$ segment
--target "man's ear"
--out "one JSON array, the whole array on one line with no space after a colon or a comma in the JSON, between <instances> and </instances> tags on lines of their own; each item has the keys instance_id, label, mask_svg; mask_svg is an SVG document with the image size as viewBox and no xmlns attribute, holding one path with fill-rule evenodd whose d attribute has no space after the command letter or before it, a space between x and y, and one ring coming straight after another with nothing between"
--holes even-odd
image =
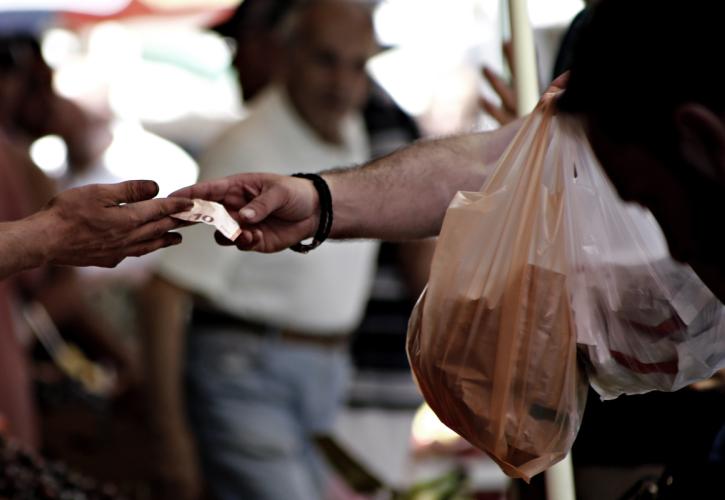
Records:
<instances>
[{"instance_id":1,"label":"man's ear","mask_svg":"<svg viewBox=\"0 0 725 500\"><path fill-rule=\"evenodd\" d=\"M720 117L701 104L695 103L686 103L677 108L674 115L674 119L678 143L678 148L683 158L703 176L721 184L725 185L725 124Z\"/></svg>"}]
</instances>

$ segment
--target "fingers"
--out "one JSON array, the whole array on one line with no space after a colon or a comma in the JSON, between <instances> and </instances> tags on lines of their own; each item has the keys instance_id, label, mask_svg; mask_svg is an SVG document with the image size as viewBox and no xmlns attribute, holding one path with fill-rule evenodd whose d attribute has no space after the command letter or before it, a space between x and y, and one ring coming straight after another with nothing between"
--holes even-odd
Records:
<instances>
[{"instance_id":1,"label":"fingers","mask_svg":"<svg viewBox=\"0 0 725 500\"><path fill-rule=\"evenodd\" d=\"M239 214L243 222L250 224L256 224L263 220L270 214L284 205L287 195L284 190L278 186L274 186L270 189L260 194L245 206L239 210Z\"/></svg>"},{"instance_id":2,"label":"fingers","mask_svg":"<svg viewBox=\"0 0 725 500\"><path fill-rule=\"evenodd\" d=\"M220 245L225 246L230 246L235 245L235 242L233 242L224 236L221 232L217 231L215 231L214 236L215 241ZM238 240L243 237L244 233L244 231L237 237L237 241Z\"/></svg>"},{"instance_id":3,"label":"fingers","mask_svg":"<svg viewBox=\"0 0 725 500\"><path fill-rule=\"evenodd\" d=\"M160 238L170 231L189 225L184 221L169 217L165 217L160 220L149 222L137 228L129 233L126 241L130 243L140 242Z\"/></svg>"},{"instance_id":4,"label":"fingers","mask_svg":"<svg viewBox=\"0 0 725 500\"><path fill-rule=\"evenodd\" d=\"M121 208L129 214L136 220L142 223L157 220L173 214L191 209L194 203L189 199L183 198L161 198L157 199L147 200L125 205Z\"/></svg>"},{"instance_id":5,"label":"fingers","mask_svg":"<svg viewBox=\"0 0 725 500\"><path fill-rule=\"evenodd\" d=\"M163 248L179 244L181 243L182 239L181 235L177 233L166 233L162 237L151 240L135 243L120 247L110 254L86 258L80 261L71 261L62 263L69 263L73 265L92 265L110 268L115 267L127 257L133 256L139 257Z\"/></svg>"},{"instance_id":6,"label":"fingers","mask_svg":"<svg viewBox=\"0 0 725 500\"><path fill-rule=\"evenodd\" d=\"M114 184L104 185L100 188L108 192L108 198L117 203L131 203L150 199L157 195L159 189L156 182L148 180L132 180Z\"/></svg>"},{"instance_id":7,"label":"fingers","mask_svg":"<svg viewBox=\"0 0 725 500\"><path fill-rule=\"evenodd\" d=\"M264 242L264 232L260 229L247 229L242 231L242 232L234 242L231 242L220 233L215 233L215 239L217 243L223 246L236 246L239 250L246 251L250 251L271 252L280 250L283 248L266 249Z\"/></svg>"},{"instance_id":8,"label":"fingers","mask_svg":"<svg viewBox=\"0 0 725 500\"><path fill-rule=\"evenodd\" d=\"M266 248L264 237L264 231L257 229L251 229L249 230L245 230L237 239L235 243L238 249L246 251L272 252L281 250L283 248Z\"/></svg>"},{"instance_id":9,"label":"fingers","mask_svg":"<svg viewBox=\"0 0 725 500\"><path fill-rule=\"evenodd\" d=\"M555 102L563 93L566 88L567 83L569 78L569 72L567 71L554 79L544 93L540 102L542 103L547 102Z\"/></svg>"},{"instance_id":10,"label":"fingers","mask_svg":"<svg viewBox=\"0 0 725 500\"><path fill-rule=\"evenodd\" d=\"M507 110L512 114L516 114L517 106L517 102L515 94L509 83L502 78L488 67L484 67L483 72L485 78L489 82L493 89L500 98L502 103L502 107Z\"/></svg>"},{"instance_id":11,"label":"fingers","mask_svg":"<svg viewBox=\"0 0 725 500\"><path fill-rule=\"evenodd\" d=\"M182 240L182 236L178 233L165 233L162 237L133 244L126 246L123 253L127 256L134 256L138 257L155 251L163 248L180 244Z\"/></svg>"},{"instance_id":12,"label":"fingers","mask_svg":"<svg viewBox=\"0 0 725 500\"><path fill-rule=\"evenodd\" d=\"M569 78L570 72L566 71L553 80L547 90L547 92L562 90L566 88Z\"/></svg>"},{"instance_id":13,"label":"fingers","mask_svg":"<svg viewBox=\"0 0 725 500\"><path fill-rule=\"evenodd\" d=\"M479 100L479 104L482 109L489 115L495 119L499 124L504 125L512 121L516 118L513 114L498 106L482 96Z\"/></svg>"},{"instance_id":14,"label":"fingers","mask_svg":"<svg viewBox=\"0 0 725 500\"><path fill-rule=\"evenodd\" d=\"M479 100L479 104L482 109L502 125L506 125L517 118L517 101L515 93L509 84L495 72L487 67L483 67L483 74L485 78L499 97L501 101L500 106L482 96Z\"/></svg>"},{"instance_id":15,"label":"fingers","mask_svg":"<svg viewBox=\"0 0 725 500\"><path fill-rule=\"evenodd\" d=\"M198 198L211 201L222 201L230 190L231 184L229 177L212 181L208 181L185 187L170 194L169 197L177 197L194 199Z\"/></svg>"}]
</instances>

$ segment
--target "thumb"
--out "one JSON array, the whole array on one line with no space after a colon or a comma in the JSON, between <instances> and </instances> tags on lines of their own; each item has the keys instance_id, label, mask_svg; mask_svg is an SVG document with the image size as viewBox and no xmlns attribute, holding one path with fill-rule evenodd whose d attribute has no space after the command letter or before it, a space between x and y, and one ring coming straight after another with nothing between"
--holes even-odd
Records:
<instances>
[{"instance_id":1,"label":"thumb","mask_svg":"<svg viewBox=\"0 0 725 500\"><path fill-rule=\"evenodd\" d=\"M253 200L239 210L239 215L244 222L252 224L256 224L262 221L277 210L284 207L285 203L289 199L284 190L279 185L275 185L268 190L264 191L253 199Z\"/></svg>"},{"instance_id":2,"label":"thumb","mask_svg":"<svg viewBox=\"0 0 725 500\"><path fill-rule=\"evenodd\" d=\"M566 71L553 80L550 84L549 89L547 89L547 92L559 91L560 90L565 90L567 86L570 74L570 72Z\"/></svg>"}]
</instances>

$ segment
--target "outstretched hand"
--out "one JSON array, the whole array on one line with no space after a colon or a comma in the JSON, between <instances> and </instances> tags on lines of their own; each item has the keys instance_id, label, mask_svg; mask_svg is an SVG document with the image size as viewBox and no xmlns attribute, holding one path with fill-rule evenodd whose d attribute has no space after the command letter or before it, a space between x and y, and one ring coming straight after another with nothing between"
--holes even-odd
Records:
<instances>
[{"instance_id":1,"label":"outstretched hand","mask_svg":"<svg viewBox=\"0 0 725 500\"><path fill-rule=\"evenodd\" d=\"M271 174L250 173L235 175L186 187L171 194L171 197L198 198L221 203L240 224L242 231L234 244L218 233L215 236L218 243L228 245L236 244L239 249L269 253L281 251L313 235L319 222L319 201L317 193L311 181L294 177Z\"/></svg>"},{"instance_id":2,"label":"outstretched hand","mask_svg":"<svg viewBox=\"0 0 725 500\"><path fill-rule=\"evenodd\" d=\"M163 247L179 243L182 237L178 234L168 232L181 226L182 222L168 216L187 209L192 205L191 200L179 198L152 199L158 192L158 185L152 181L127 181L122 183L104 185L100 184L84 186L65 191L54 197L44 209L33 215L49 245L47 261L54 264L68 265L113 267L127 256L140 256Z\"/></svg>"}]
</instances>

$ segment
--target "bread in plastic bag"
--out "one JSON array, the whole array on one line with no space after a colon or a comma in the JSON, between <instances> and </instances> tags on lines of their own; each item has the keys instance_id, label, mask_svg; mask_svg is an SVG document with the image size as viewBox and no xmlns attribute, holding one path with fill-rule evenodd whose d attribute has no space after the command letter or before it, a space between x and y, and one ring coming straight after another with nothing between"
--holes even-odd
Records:
<instances>
[{"instance_id":1,"label":"bread in plastic bag","mask_svg":"<svg viewBox=\"0 0 725 500\"><path fill-rule=\"evenodd\" d=\"M566 456L578 431L586 396L586 380L578 373L576 339L566 275L564 170L546 166L559 163L562 155L560 136L553 127L552 107L547 103L528 118L480 193L458 193L447 211L434 256L428 285L410 319L407 349L413 373L426 400L441 421L476 446L488 452L508 475L527 479Z\"/></svg>"}]
</instances>

